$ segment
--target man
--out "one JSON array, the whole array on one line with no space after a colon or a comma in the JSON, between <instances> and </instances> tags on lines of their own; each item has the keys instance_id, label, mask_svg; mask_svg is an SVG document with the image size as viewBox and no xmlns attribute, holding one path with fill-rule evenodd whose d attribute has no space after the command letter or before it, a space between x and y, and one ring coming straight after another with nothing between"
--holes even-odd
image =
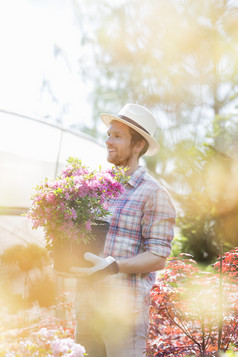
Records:
<instances>
[{"instance_id":1,"label":"man","mask_svg":"<svg viewBox=\"0 0 238 357\"><path fill-rule=\"evenodd\" d=\"M164 268L166 260L171 251L171 242L174 235L173 230L175 222L175 211L169 195L161 185L147 174L144 168L139 165L139 158L144 154L150 156L157 154L159 146L153 137L156 127L156 121L150 112L146 108L136 104L126 104L118 115L102 114L101 118L108 128L106 144L107 150L107 160L116 166L128 168L127 174L130 178L125 187L125 191L116 199L109 202L110 215L110 229L107 236L104 253L105 259L86 252L85 258L93 263L92 268L73 268L72 270L78 278L76 300L76 317L77 323L75 335L75 340L84 346L89 357L145 357L146 343L146 335L148 330L149 316L150 291L155 281L155 272Z\"/></svg>"}]
</instances>

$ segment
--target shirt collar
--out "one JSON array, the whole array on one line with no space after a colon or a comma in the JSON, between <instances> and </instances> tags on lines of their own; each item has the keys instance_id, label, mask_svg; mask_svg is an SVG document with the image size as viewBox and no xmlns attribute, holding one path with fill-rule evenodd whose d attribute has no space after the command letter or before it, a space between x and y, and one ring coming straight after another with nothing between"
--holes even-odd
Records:
<instances>
[{"instance_id":1,"label":"shirt collar","mask_svg":"<svg viewBox=\"0 0 238 357\"><path fill-rule=\"evenodd\" d=\"M146 172L145 168L141 166L139 166L138 169L135 170L130 177L129 182L128 180L128 184L129 184L134 187L136 188L140 183L143 179Z\"/></svg>"}]
</instances>

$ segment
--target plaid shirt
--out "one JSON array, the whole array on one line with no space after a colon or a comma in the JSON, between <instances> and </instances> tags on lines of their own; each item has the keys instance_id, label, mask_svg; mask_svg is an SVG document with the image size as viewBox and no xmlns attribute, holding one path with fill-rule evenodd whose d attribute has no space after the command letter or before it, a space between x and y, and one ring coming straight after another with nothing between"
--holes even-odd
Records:
<instances>
[{"instance_id":1,"label":"plaid shirt","mask_svg":"<svg viewBox=\"0 0 238 357\"><path fill-rule=\"evenodd\" d=\"M117 260L129 258L146 251L149 251L159 256L168 257L171 251L171 243L174 236L174 229L176 213L170 197L164 187L160 186L158 182L148 175L143 167L139 167L131 176L128 182L125 186L125 190L120 197L109 202L110 216L110 228L107 237L104 253L105 257L111 255ZM111 299L115 304L115 299L118 295L123 296L124 302L126 298L134 309L139 309L149 302L150 295L150 291L155 281L155 272L145 274L128 274L120 273L110 276L99 283L97 287L88 286L86 290L94 295L93 300L95 301L95 292L102 296L101 292L107 292ZM86 299L88 304L90 300L90 293ZM79 285L77 290L81 291Z\"/></svg>"}]
</instances>

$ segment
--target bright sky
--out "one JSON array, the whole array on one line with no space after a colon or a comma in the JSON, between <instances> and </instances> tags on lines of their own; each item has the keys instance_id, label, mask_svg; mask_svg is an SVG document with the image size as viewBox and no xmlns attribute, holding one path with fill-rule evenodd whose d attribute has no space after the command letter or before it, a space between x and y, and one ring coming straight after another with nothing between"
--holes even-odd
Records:
<instances>
[{"instance_id":1,"label":"bright sky","mask_svg":"<svg viewBox=\"0 0 238 357\"><path fill-rule=\"evenodd\" d=\"M14 111L30 115L49 116L53 118L62 117L62 111L64 106L63 125L69 125L75 122L84 123L90 119L90 109L86 97L87 89L83 84L78 74L79 70L78 58L80 57L80 34L75 19L71 0L9 0L0 2L0 44L1 48L0 65L0 109ZM54 102L48 90L42 91L42 84L44 80L49 81L52 92L58 102ZM64 50L55 56L55 47Z\"/></svg>"}]
</instances>

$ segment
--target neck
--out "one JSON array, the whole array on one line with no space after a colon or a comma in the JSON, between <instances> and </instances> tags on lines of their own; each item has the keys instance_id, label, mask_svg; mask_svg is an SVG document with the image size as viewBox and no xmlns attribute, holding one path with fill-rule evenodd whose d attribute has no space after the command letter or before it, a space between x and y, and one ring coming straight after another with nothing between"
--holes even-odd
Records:
<instances>
[{"instance_id":1,"label":"neck","mask_svg":"<svg viewBox=\"0 0 238 357\"><path fill-rule=\"evenodd\" d=\"M128 168L127 169L125 173L126 176L130 176L131 175L137 170L139 166L139 162L135 163L134 165L122 166L123 170L124 169Z\"/></svg>"}]
</instances>

